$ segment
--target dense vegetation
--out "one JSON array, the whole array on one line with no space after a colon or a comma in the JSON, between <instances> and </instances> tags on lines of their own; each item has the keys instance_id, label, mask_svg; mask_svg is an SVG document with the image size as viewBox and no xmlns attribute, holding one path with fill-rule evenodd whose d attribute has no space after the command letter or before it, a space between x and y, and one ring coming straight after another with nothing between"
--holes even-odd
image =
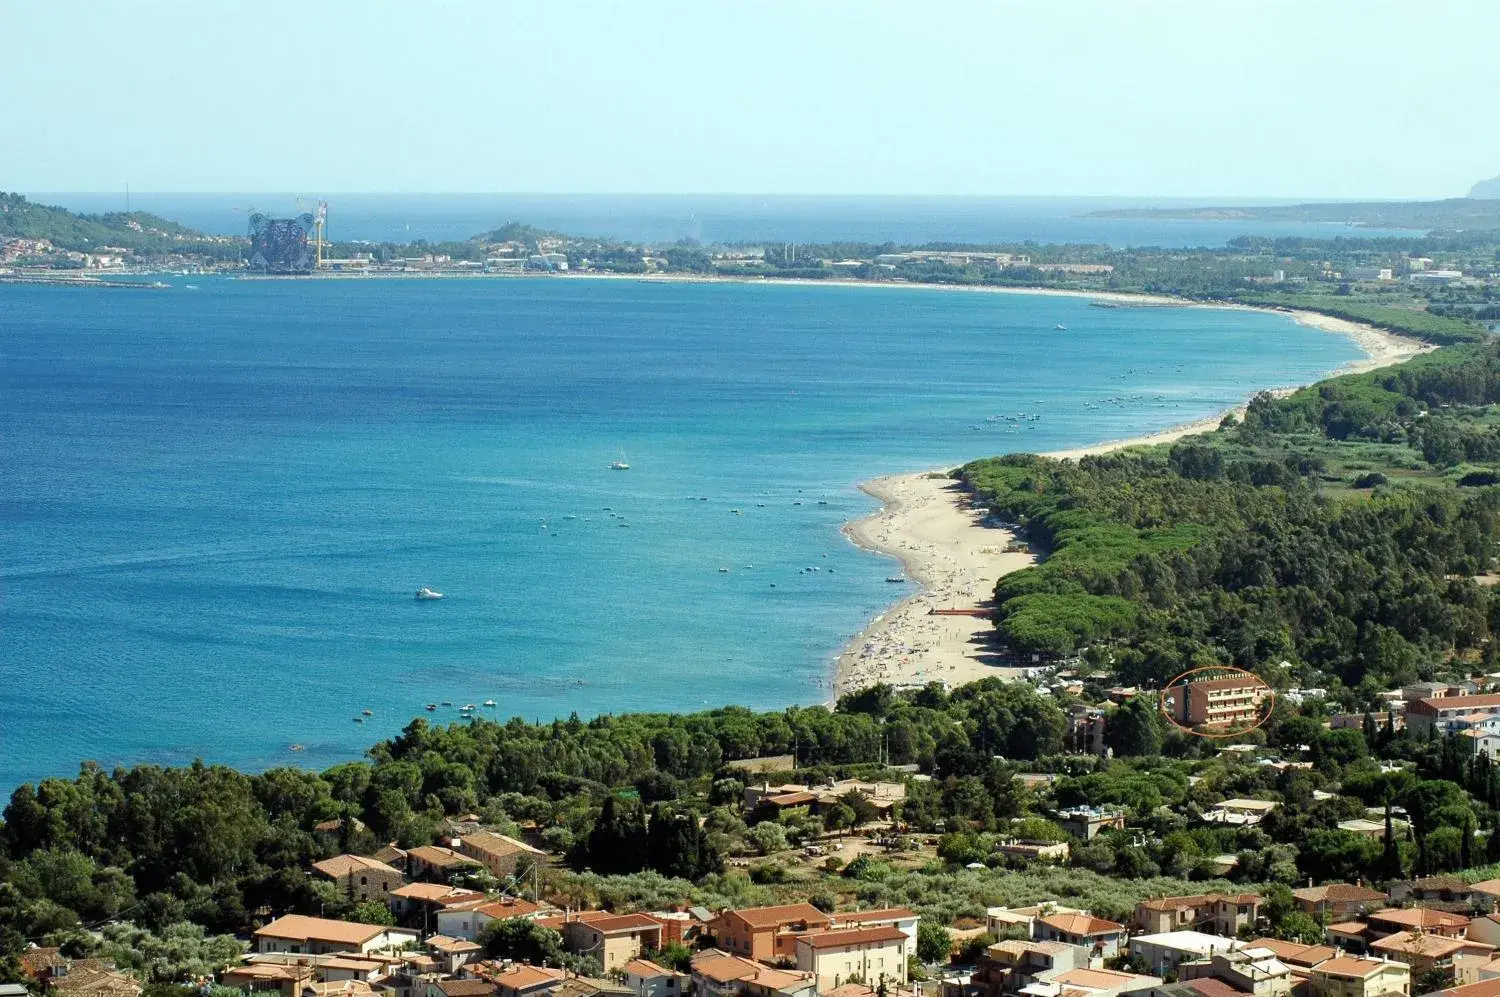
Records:
<instances>
[{"instance_id":1,"label":"dense vegetation","mask_svg":"<svg viewBox=\"0 0 1500 997\"><path fill-rule=\"evenodd\" d=\"M1265 394L1253 400L1242 422L1166 447L1060 462L1023 454L975 462L959 472L1001 518L1020 523L1052 554L1040 564L1002 579L995 590L997 621L1005 638L1020 649L1061 655L1103 640L1111 641L1117 670L1127 681L1158 685L1189 666L1227 661L1258 672L1278 687L1335 680L1349 689L1345 705L1363 708L1382 689L1427 677L1450 663L1493 659L1492 629L1500 624L1500 601L1473 580L1492 565L1500 497L1482 467L1500 459L1500 436L1488 407L1500 399L1500 347L1486 344L1439 351L1394 368L1333 379L1277 400Z\"/></svg>"},{"instance_id":2,"label":"dense vegetation","mask_svg":"<svg viewBox=\"0 0 1500 997\"><path fill-rule=\"evenodd\" d=\"M209 237L178 224L144 212L116 212L100 214L77 214L62 208L36 204L19 194L0 192L0 238L44 239L63 249L88 253L99 252L105 247L116 247L149 254L186 253L224 259L238 258L242 248Z\"/></svg>"}]
</instances>

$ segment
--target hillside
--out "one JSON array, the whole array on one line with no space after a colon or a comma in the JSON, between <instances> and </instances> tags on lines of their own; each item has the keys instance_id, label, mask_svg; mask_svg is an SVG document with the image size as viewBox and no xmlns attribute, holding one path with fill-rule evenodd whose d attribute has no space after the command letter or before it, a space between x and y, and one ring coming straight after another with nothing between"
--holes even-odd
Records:
<instances>
[{"instance_id":1,"label":"hillside","mask_svg":"<svg viewBox=\"0 0 1500 997\"><path fill-rule=\"evenodd\" d=\"M1473 199L1500 199L1500 176L1492 178L1475 184L1468 196Z\"/></svg>"},{"instance_id":2,"label":"hillside","mask_svg":"<svg viewBox=\"0 0 1500 997\"><path fill-rule=\"evenodd\" d=\"M60 207L35 204L20 194L0 193L0 237L48 240L58 248L83 252L95 251L104 246L118 247L146 253L177 251L203 252L207 247L231 241L212 237L146 212L121 212L92 215L75 213Z\"/></svg>"}]
</instances>

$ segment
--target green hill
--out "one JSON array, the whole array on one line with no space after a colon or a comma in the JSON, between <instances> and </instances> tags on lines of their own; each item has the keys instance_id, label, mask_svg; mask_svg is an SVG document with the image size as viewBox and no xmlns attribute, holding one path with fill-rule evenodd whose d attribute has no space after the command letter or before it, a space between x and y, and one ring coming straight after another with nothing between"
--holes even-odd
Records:
<instances>
[{"instance_id":1,"label":"green hill","mask_svg":"<svg viewBox=\"0 0 1500 997\"><path fill-rule=\"evenodd\" d=\"M59 248L84 252L96 250L103 246L121 247L143 253L157 253L174 251L205 252L210 246L223 245L230 240L217 239L154 215L142 212L123 212L92 215L75 213L60 207L35 204L20 194L0 193L0 237L35 239L46 239Z\"/></svg>"}]
</instances>

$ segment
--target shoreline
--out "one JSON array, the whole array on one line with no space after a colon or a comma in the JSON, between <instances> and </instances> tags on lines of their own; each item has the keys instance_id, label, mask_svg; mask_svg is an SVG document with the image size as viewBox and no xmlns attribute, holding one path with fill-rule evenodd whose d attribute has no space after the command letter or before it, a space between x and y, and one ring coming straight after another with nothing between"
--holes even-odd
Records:
<instances>
[{"instance_id":1,"label":"shoreline","mask_svg":"<svg viewBox=\"0 0 1500 997\"><path fill-rule=\"evenodd\" d=\"M1011 529L988 522L987 510L972 507L968 494L941 468L885 476L860 483L859 488L882 504L873 514L844 524L841 531L858 548L895 558L919 589L878 614L836 654L831 699L880 681L903 688L941 680L950 687L985 677L1016 678L1025 665L1007 662L993 639L993 628L987 615L933 615L930 610L974 610L988 606L997 579L1038 562L1035 553L1005 550L1019 539ZM1231 305L1205 306L1182 300L1183 307L1226 307L1291 315L1299 325L1349 337L1367 356L1343 365L1329 375L1365 372L1401 362L1435 347L1369 326L1315 313ZM1227 414L1242 416L1249 400L1220 413L1156 432L1043 454L1056 459L1075 459L1134 447L1166 443L1215 429ZM1272 389L1280 395L1297 388Z\"/></svg>"}]
</instances>

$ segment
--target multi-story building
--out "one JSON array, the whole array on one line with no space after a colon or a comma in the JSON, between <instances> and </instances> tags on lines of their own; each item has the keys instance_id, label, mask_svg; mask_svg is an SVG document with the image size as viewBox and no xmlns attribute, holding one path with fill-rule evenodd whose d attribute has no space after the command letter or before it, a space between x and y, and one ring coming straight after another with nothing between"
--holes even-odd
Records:
<instances>
[{"instance_id":1,"label":"multi-story building","mask_svg":"<svg viewBox=\"0 0 1500 997\"><path fill-rule=\"evenodd\" d=\"M1410 966L1400 962L1344 956L1327 960L1314 967L1309 976L1310 991L1314 997L1380 997L1389 993L1406 997L1410 994L1411 974Z\"/></svg>"},{"instance_id":2,"label":"multi-story building","mask_svg":"<svg viewBox=\"0 0 1500 997\"><path fill-rule=\"evenodd\" d=\"M404 885L404 877L396 868L378 860L350 854L344 854L313 863L312 868L316 874L333 882L341 895L354 898L362 902L372 900L386 902L390 892Z\"/></svg>"},{"instance_id":3,"label":"multi-story building","mask_svg":"<svg viewBox=\"0 0 1500 997\"><path fill-rule=\"evenodd\" d=\"M1428 697L1410 702L1407 709L1407 726L1415 737L1423 739L1439 734L1447 734L1462 729L1476 729L1475 723L1481 716L1500 714L1500 694Z\"/></svg>"},{"instance_id":4,"label":"multi-story building","mask_svg":"<svg viewBox=\"0 0 1500 997\"><path fill-rule=\"evenodd\" d=\"M296 954L314 954L338 952L364 953L414 943L419 940L419 934L413 930L297 915L287 915L273 921L254 932L256 951L260 953L286 952Z\"/></svg>"},{"instance_id":5,"label":"multi-story building","mask_svg":"<svg viewBox=\"0 0 1500 997\"><path fill-rule=\"evenodd\" d=\"M1133 921L1142 933L1153 934L1187 929L1236 938L1243 927L1256 925L1261 898L1254 894L1230 895L1211 893L1202 895L1147 899L1137 904Z\"/></svg>"},{"instance_id":6,"label":"multi-story building","mask_svg":"<svg viewBox=\"0 0 1500 997\"><path fill-rule=\"evenodd\" d=\"M771 962L780 959L796 959L796 936L807 932L828 930L834 922L831 917L810 904L803 903L779 906L724 911L710 922L710 930L721 948L733 954L759 961Z\"/></svg>"},{"instance_id":7,"label":"multi-story building","mask_svg":"<svg viewBox=\"0 0 1500 997\"><path fill-rule=\"evenodd\" d=\"M1229 727L1254 723L1259 718L1262 705L1270 693L1269 687L1262 681L1252 676L1212 679L1190 682L1169 691L1174 712L1182 726L1191 728L1206 727Z\"/></svg>"},{"instance_id":8,"label":"multi-story building","mask_svg":"<svg viewBox=\"0 0 1500 997\"><path fill-rule=\"evenodd\" d=\"M892 926L811 932L796 938L796 965L798 970L813 973L820 990L835 988L854 977L873 985L884 983L894 987L906 984L908 956L915 948L904 932Z\"/></svg>"}]
</instances>

